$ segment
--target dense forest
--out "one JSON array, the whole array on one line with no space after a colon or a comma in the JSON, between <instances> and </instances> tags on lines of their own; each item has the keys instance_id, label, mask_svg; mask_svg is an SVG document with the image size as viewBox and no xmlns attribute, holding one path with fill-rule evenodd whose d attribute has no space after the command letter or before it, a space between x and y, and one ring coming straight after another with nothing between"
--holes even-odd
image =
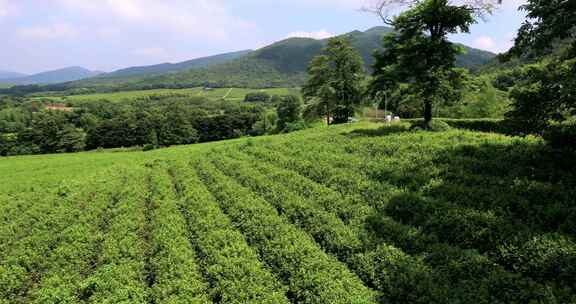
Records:
<instances>
[{"instance_id":1,"label":"dense forest","mask_svg":"<svg viewBox=\"0 0 576 304\"><path fill-rule=\"evenodd\" d=\"M288 96L272 96L260 94L259 100L254 100L253 95L249 95L244 103L200 98L162 96L138 98L132 101L117 103L104 100L98 101L75 102L72 108L64 105L19 98L0 98L0 155L43 154L48 153L75 152L100 148L142 147L146 150L174 145L187 144L282 132L286 129L303 128L292 125L299 120L299 98ZM296 104L296 114L285 114L286 104ZM295 118L285 117L287 115L297 116ZM279 129L277 123L282 124Z\"/></svg>"}]
</instances>

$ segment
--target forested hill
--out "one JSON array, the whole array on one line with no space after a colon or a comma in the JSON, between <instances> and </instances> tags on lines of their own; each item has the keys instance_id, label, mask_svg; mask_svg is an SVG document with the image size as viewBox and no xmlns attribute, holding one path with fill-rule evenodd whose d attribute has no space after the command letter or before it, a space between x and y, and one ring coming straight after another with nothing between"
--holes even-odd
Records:
<instances>
[{"instance_id":1,"label":"forested hill","mask_svg":"<svg viewBox=\"0 0 576 304\"><path fill-rule=\"evenodd\" d=\"M102 75L98 78L121 78L126 77L149 76L156 74L162 74L206 67L227 62L244 56L253 51L251 50L240 51L227 53L211 56L198 58L177 63L165 63L147 66L130 67Z\"/></svg>"},{"instance_id":2,"label":"forested hill","mask_svg":"<svg viewBox=\"0 0 576 304\"><path fill-rule=\"evenodd\" d=\"M220 65L216 65L206 69L198 69L147 78L136 84L143 87L170 84L177 86L185 86L208 85L214 86L265 87L301 85L305 78L306 69L312 58L318 55L327 43L328 39L320 40L308 38L289 38L252 52L243 57ZM354 31L346 34L350 39L353 45L360 53L366 65L368 71L373 63L373 56L374 51L382 48L382 37L393 30L387 27L375 27L364 32ZM461 67L473 68L478 67L489 62L496 55L490 52L463 46L466 50L465 54L460 55L457 60L457 65Z\"/></svg>"},{"instance_id":3,"label":"forested hill","mask_svg":"<svg viewBox=\"0 0 576 304\"><path fill-rule=\"evenodd\" d=\"M179 88L203 86L222 87L249 87L253 88L274 87L290 87L302 85L306 78L306 69L311 59L320 53L322 49L327 43L328 39L320 40L308 38L289 38L254 51L242 51L193 60L177 64L162 64L153 66L129 68L98 77L81 80L38 89L30 88L34 90L48 91L52 90L89 89L96 91L153 89L160 88ZM360 53L365 62L368 71L373 63L372 55L376 49L382 49L382 37L393 30L387 27L375 27L365 31L354 31L344 35L350 38L353 45ZM461 67L474 68L487 63L496 55L492 53L464 46L467 52L458 57L457 65ZM22 90L22 88L14 88L13 91Z\"/></svg>"}]
</instances>

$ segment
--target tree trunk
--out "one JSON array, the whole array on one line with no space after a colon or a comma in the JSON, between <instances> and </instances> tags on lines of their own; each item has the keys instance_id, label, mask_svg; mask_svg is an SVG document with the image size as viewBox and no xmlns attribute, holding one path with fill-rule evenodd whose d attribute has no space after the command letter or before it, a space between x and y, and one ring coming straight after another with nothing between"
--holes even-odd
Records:
<instances>
[{"instance_id":1,"label":"tree trunk","mask_svg":"<svg viewBox=\"0 0 576 304\"><path fill-rule=\"evenodd\" d=\"M426 99L425 101L424 118L424 126L429 129L430 123L432 120L432 102L430 99Z\"/></svg>"}]
</instances>

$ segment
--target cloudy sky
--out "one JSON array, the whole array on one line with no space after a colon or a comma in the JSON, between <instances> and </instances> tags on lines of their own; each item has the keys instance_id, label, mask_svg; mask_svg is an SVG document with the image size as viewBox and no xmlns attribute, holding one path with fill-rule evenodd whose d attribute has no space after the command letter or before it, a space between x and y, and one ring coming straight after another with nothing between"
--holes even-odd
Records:
<instances>
[{"instance_id":1,"label":"cloudy sky","mask_svg":"<svg viewBox=\"0 0 576 304\"><path fill-rule=\"evenodd\" d=\"M323 38L357 29L364 30L381 24L378 18L359 10L368 0L0 0L0 70L32 73L69 66L81 66L95 70L109 71L130 66L182 61L193 58L231 51L257 48L290 36L301 36ZM525 16L516 10L523 0L504 0L505 4L492 16L474 26L470 34L451 37L456 41L480 48L497 52L505 50L511 46L511 41Z\"/></svg>"}]
</instances>

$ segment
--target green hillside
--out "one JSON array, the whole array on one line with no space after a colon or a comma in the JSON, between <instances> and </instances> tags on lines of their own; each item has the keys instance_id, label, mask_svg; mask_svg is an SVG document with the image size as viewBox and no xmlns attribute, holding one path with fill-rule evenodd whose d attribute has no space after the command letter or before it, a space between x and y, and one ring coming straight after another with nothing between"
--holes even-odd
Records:
<instances>
[{"instance_id":1,"label":"green hillside","mask_svg":"<svg viewBox=\"0 0 576 304\"><path fill-rule=\"evenodd\" d=\"M328 40L318 40L307 38L289 38L253 52L241 58L219 65L204 69L197 69L176 73L146 78L131 85L136 86L171 84L176 86L203 85L235 87L241 86L258 87L271 87L280 86L289 87L302 85L306 78L306 69L312 58L319 55ZM372 55L374 51L382 47L382 37L392 31L388 27L375 27L364 32L356 31L346 34L352 42L353 46L359 51L366 65L366 70L370 70L374 60ZM489 62L495 55L489 52L463 46L467 52L457 57L457 65L461 67L476 68Z\"/></svg>"},{"instance_id":2,"label":"green hillside","mask_svg":"<svg viewBox=\"0 0 576 304\"><path fill-rule=\"evenodd\" d=\"M300 86L305 82L307 66L312 58L318 55L326 44L328 40L318 40L307 38L289 38L252 52L245 51L208 57L176 64L163 64L145 67L135 67L96 77L65 83L41 87L15 87L5 93L20 94L46 91L91 92L100 92L159 89L175 89L205 86L220 87L244 87L257 88L280 87L295 87ZM364 32L356 31L345 34L351 40L353 45L360 53L365 62L367 71L369 72L374 59L372 55L374 51L382 47L382 37L392 30L387 27L375 27ZM496 54L464 46L466 53L457 57L457 66L475 69L489 62Z\"/></svg>"},{"instance_id":3,"label":"green hillside","mask_svg":"<svg viewBox=\"0 0 576 304\"><path fill-rule=\"evenodd\" d=\"M568 303L575 301L576 289L573 283L576 262L574 186L576 179L572 155L562 155L548 149L541 140L455 130L437 133L408 131L403 125L386 126L362 123L307 130L286 135L243 139L144 152L119 150L86 153L4 158L0 163L0 271L0 299L5 303L117 303L121 302L192 303Z\"/></svg>"},{"instance_id":4,"label":"green hillside","mask_svg":"<svg viewBox=\"0 0 576 304\"><path fill-rule=\"evenodd\" d=\"M177 63L166 63L148 66L132 67L105 74L99 77L100 80L108 79L112 80L114 79L147 76L158 74L162 74L186 70L209 67L210 66L227 62L244 56L251 52L250 50L245 50L243 51L234 52L199 58Z\"/></svg>"},{"instance_id":5,"label":"green hillside","mask_svg":"<svg viewBox=\"0 0 576 304\"><path fill-rule=\"evenodd\" d=\"M264 89L260 90L243 88L218 88L210 90L204 90L204 88L197 87L188 89L160 89L150 90L128 91L109 93L71 95L63 96L57 93L42 93L34 94L30 96L33 100L47 100L59 103L69 103L73 104L78 102L106 100L114 102L131 101L141 98L155 98L160 99L169 98L192 97L205 97L212 100L223 99L235 101L243 101L245 97L248 93L263 92L273 95L291 95L289 94L300 95L299 88L280 88Z\"/></svg>"}]
</instances>

